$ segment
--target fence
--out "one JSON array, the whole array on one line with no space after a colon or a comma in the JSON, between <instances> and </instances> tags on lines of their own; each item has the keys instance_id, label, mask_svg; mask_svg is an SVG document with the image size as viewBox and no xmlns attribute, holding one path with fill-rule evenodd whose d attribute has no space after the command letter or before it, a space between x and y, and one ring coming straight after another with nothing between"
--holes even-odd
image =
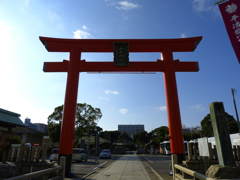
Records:
<instances>
[{"instance_id":1,"label":"fence","mask_svg":"<svg viewBox=\"0 0 240 180\"><path fill-rule=\"evenodd\" d=\"M216 179L210 178L202 174L197 172L184 167L177 164L175 164L174 167L174 180L186 180L186 177L189 180L190 178L196 180L214 180Z\"/></svg>"},{"instance_id":2,"label":"fence","mask_svg":"<svg viewBox=\"0 0 240 180\"><path fill-rule=\"evenodd\" d=\"M208 145L204 147L206 152L208 152L204 155L203 153L199 152L200 151L198 145L198 143L189 143L188 146L188 160L200 160L208 158L210 160L217 163L218 161L217 151L216 146L211 144L212 143L208 143ZM235 162L236 162L236 166L240 166L240 145L233 145L232 148L232 150Z\"/></svg>"},{"instance_id":3,"label":"fence","mask_svg":"<svg viewBox=\"0 0 240 180\"><path fill-rule=\"evenodd\" d=\"M64 180L65 174L65 157L60 157L60 165L59 165L55 167L42 170L29 173L14 177L12 177L4 180L27 180L41 176L42 176L41 180ZM49 178L50 175L55 173L56 175L54 176Z\"/></svg>"},{"instance_id":4,"label":"fence","mask_svg":"<svg viewBox=\"0 0 240 180\"><path fill-rule=\"evenodd\" d=\"M41 158L41 160L45 160L47 158L42 158L41 156L46 153L47 149L44 149L40 146L33 146L31 147L27 145L13 144L12 145L10 151L9 150L7 157L6 155L7 161L14 162L20 162L18 161L25 162L38 162Z\"/></svg>"},{"instance_id":5,"label":"fence","mask_svg":"<svg viewBox=\"0 0 240 180\"><path fill-rule=\"evenodd\" d=\"M41 146L37 145L32 146L28 143L24 144L12 144L9 148L4 151L2 159L2 163L0 163L0 179L3 178L7 178L16 176L37 171L41 171L50 168L54 167L54 163L50 163L47 159L48 154L47 152L49 148L49 138L47 137L43 137L43 141ZM59 168L54 168L57 169Z\"/></svg>"}]
</instances>

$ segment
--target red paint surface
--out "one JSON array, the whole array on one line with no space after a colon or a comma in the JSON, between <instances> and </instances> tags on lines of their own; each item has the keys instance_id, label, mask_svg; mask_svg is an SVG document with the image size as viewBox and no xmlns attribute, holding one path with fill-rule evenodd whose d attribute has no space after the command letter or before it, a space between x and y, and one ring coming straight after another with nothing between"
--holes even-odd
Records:
<instances>
[{"instance_id":1,"label":"red paint surface","mask_svg":"<svg viewBox=\"0 0 240 180\"><path fill-rule=\"evenodd\" d=\"M175 72L195 72L199 70L197 62L181 62L177 60L174 61L172 53L175 51L193 51L201 40L202 37L174 39L147 39L111 40L93 40L95 39L88 40L84 39L78 40L40 37L40 39L44 44L48 51L61 52L70 52L70 60L61 62L44 62L44 72L68 72L66 93L65 97L63 121L61 132L60 147L60 153L66 155L72 154L72 144L74 137L73 133L74 129L75 114L76 108L79 72L164 72L165 91L167 104L168 118L168 123L170 136L171 150L173 154L184 154L184 148L181 121ZM87 62L84 60L80 60L80 52L113 52L113 42L117 42L128 42L130 52L163 52L163 60L158 60L154 62L129 62L129 65L124 67L115 66L113 62Z\"/></svg>"},{"instance_id":2,"label":"red paint surface","mask_svg":"<svg viewBox=\"0 0 240 180\"><path fill-rule=\"evenodd\" d=\"M80 58L80 52L76 51L71 51L70 54L70 59L68 67L67 82L66 89L64 106L63 119L61 130L60 141L60 154L63 155L67 155L72 154L72 150L74 135L75 114L76 110L77 98L78 88L79 76L79 72L76 67L76 65L78 62Z\"/></svg>"},{"instance_id":3,"label":"red paint surface","mask_svg":"<svg viewBox=\"0 0 240 180\"><path fill-rule=\"evenodd\" d=\"M238 0L230 0L223 3L219 4L219 8L221 12L225 25L227 31L233 48L234 50L239 63L240 63L240 1ZM227 11L228 8L231 8L231 6L235 6L236 4L237 8L234 12L233 12L229 10ZM236 19L232 17L234 16L238 16Z\"/></svg>"},{"instance_id":4,"label":"red paint surface","mask_svg":"<svg viewBox=\"0 0 240 180\"><path fill-rule=\"evenodd\" d=\"M163 58L168 68L164 71L164 78L165 90L167 106L168 119L169 135L170 145L171 149L171 153L176 154L183 154L184 152L184 143L182 133L182 129L180 112L178 96L177 90L177 86L175 72L175 66L173 62L172 52L166 51L167 52L163 52Z\"/></svg>"},{"instance_id":5,"label":"red paint surface","mask_svg":"<svg viewBox=\"0 0 240 180\"><path fill-rule=\"evenodd\" d=\"M114 42L127 42L129 45L129 52L161 52L167 49L171 49L173 53L174 52L189 52L194 51L200 41L201 41L202 37L185 38L173 39L62 39L58 38L40 37L40 39L46 48L50 52L69 52L73 49L77 50L81 52L113 52Z\"/></svg>"}]
</instances>

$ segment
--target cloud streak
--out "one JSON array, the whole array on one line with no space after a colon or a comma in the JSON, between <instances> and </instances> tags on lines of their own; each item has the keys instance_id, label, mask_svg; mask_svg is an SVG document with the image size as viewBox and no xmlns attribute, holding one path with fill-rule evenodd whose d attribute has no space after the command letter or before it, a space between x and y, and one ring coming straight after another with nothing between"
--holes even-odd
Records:
<instances>
[{"instance_id":1,"label":"cloud streak","mask_svg":"<svg viewBox=\"0 0 240 180\"><path fill-rule=\"evenodd\" d=\"M210 11L214 10L214 5L212 1L210 0L193 0L192 3L194 10L196 10L198 12L203 12Z\"/></svg>"},{"instance_id":2,"label":"cloud streak","mask_svg":"<svg viewBox=\"0 0 240 180\"><path fill-rule=\"evenodd\" d=\"M202 112L206 110L206 108L201 104L196 104L191 106L190 105L190 109L194 110L198 112Z\"/></svg>"},{"instance_id":3,"label":"cloud streak","mask_svg":"<svg viewBox=\"0 0 240 180\"><path fill-rule=\"evenodd\" d=\"M132 2L128 0L105 0L105 1L107 5L115 8L119 10L126 11L127 11L139 8L140 6L139 4Z\"/></svg>"},{"instance_id":4,"label":"cloud streak","mask_svg":"<svg viewBox=\"0 0 240 180\"><path fill-rule=\"evenodd\" d=\"M163 111L161 112L167 111L167 107L165 106L161 106L154 108L159 111Z\"/></svg>"},{"instance_id":5,"label":"cloud streak","mask_svg":"<svg viewBox=\"0 0 240 180\"><path fill-rule=\"evenodd\" d=\"M110 94L114 95L118 95L119 93L119 91L113 90L105 90L104 93L108 95Z\"/></svg>"},{"instance_id":6,"label":"cloud streak","mask_svg":"<svg viewBox=\"0 0 240 180\"><path fill-rule=\"evenodd\" d=\"M135 3L128 1L119 1L116 6L117 9L124 10L130 10L134 9L139 8L139 5L136 3Z\"/></svg>"},{"instance_id":7,"label":"cloud streak","mask_svg":"<svg viewBox=\"0 0 240 180\"><path fill-rule=\"evenodd\" d=\"M127 114L128 113L128 109L126 108L123 108L119 109L119 112L122 114Z\"/></svg>"}]
</instances>

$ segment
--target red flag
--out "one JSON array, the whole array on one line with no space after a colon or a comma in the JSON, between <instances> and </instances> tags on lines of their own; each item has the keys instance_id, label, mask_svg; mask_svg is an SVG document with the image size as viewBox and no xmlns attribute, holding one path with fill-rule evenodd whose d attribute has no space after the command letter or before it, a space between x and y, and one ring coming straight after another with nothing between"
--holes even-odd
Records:
<instances>
[{"instance_id":1,"label":"red flag","mask_svg":"<svg viewBox=\"0 0 240 180\"><path fill-rule=\"evenodd\" d=\"M240 0L230 0L219 4L219 8L221 12L226 28L230 39L234 50L237 57L239 64L240 62Z\"/></svg>"}]
</instances>

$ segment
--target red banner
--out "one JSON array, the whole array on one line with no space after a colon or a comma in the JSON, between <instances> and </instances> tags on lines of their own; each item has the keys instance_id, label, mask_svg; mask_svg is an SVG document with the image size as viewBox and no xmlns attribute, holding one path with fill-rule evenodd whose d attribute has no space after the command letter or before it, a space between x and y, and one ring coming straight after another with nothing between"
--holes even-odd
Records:
<instances>
[{"instance_id":1,"label":"red banner","mask_svg":"<svg viewBox=\"0 0 240 180\"><path fill-rule=\"evenodd\" d=\"M219 6L224 22L230 39L234 50L237 57L239 64L240 62L240 0L230 0L223 3L219 4Z\"/></svg>"}]
</instances>

